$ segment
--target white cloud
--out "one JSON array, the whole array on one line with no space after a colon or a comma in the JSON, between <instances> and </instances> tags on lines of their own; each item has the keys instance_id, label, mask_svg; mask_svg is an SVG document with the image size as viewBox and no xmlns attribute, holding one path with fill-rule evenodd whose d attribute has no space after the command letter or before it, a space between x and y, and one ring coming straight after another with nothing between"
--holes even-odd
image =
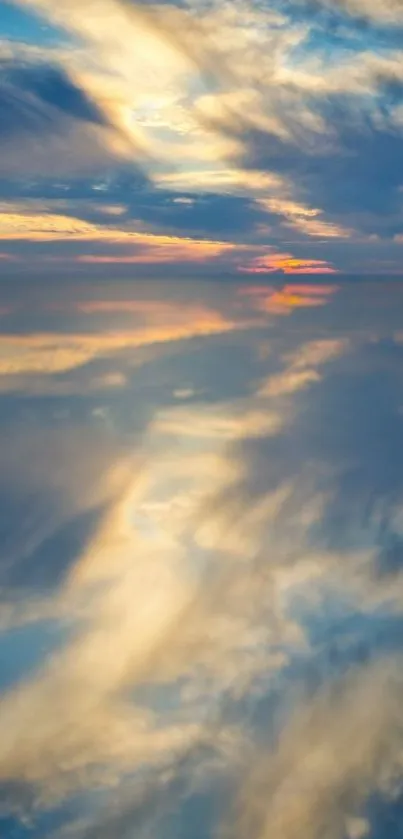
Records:
<instances>
[{"instance_id":1,"label":"white cloud","mask_svg":"<svg viewBox=\"0 0 403 839\"><path fill-rule=\"evenodd\" d=\"M367 797L376 789L384 792L393 787L395 773L401 773L403 759L401 715L402 684L399 674L401 666L400 656L385 661L375 662L362 670L353 668L351 675L326 687L315 699L303 701L292 708L292 714L273 749L267 743L257 747L253 763L249 761L241 784L233 828L237 837L253 836L259 839L280 836L284 839L324 839L342 839L348 829L351 835L364 835L365 822L358 818Z\"/></svg>"},{"instance_id":2,"label":"white cloud","mask_svg":"<svg viewBox=\"0 0 403 839\"><path fill-rule=\"evenodd\" d=\"M209 438L221 441L241 439L248 436L255 437L276 434L282 426L282 418L273 411L263 410L259 408L245 412L240 405L238 409L233 405L223 406L203 407L198 404L194 409L190 407L177 407L161 411L155 420L154 427L157 432L179 437L183 435L201 439Z\"/></svg>"}]
</instances>

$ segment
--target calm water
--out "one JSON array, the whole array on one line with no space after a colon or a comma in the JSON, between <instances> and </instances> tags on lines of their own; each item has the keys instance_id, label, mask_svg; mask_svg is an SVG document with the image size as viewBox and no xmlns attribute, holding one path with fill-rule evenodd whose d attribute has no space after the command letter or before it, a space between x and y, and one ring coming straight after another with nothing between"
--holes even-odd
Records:
<instances>
[{"instance_id":1,"label":"calm water","mask_svg":"<svg viewBox=\"0 0 403 839\"><path fill-rule=\"evenodd\" d=\"M206 839L224 836L247 839L353 839L403 836L401 803L403 768L403 285L384 281L339 283L332 281L270 284L263 282L72 282L61 288L44 282L0 292L0 352L0 835L8 839Z\"/></svg>"}]
</instances>

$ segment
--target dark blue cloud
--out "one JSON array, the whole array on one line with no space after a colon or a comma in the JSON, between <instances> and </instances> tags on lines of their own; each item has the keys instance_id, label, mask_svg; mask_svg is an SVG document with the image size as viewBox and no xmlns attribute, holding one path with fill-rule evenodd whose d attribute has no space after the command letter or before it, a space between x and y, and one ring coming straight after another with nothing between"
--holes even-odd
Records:
<instances>
[{"instance_id":1,"label":"dark blue cloud","mask_svg":"<svg viewBox=\"0 0 403 839\"><path fill-rule=\"evenodd\" d=\"M17 559L8 564L0 562L0 583L10 591L17 590L47 592L57 587L63 580L67 572L74 564L93 533L104 510L100 508L73 518L43 539L39 538L39 544L32 550L26 551L22 549ZM13 541L15 546L15 538L21 526L21 515L29 516L28 508L24 511L21 504L13 503L6 497L0 495L0 503L3 525L0 529L0 539L5 553L9 550L9 541ZM50 509L50 499L46 503Z\"/></svg>"},{"instance_id":2,"label":"dark blue cloud","mask_svg":"<svg viewBox=\"0 0 403 839\"><path fill-rule=\"evenodd\" d=\"M402 230L402 205L400 188L403 183L403 135L393 123L390 114L391 108L403 102L403 84L388 79L381 87L376 115L364 110L362 101L349 96L328 98L318 102L312 99L309 104L312 113L324 120L331 134L312 135L301 127L292 114L281 116L300 137L301 142L288 141L272 134L241 125L239 133L247 146L243 163L252 169L256 167L284 175L291 181L296 197L304 203L324 210L327 220L355 226L363 232L390 236Z\"/></svg>"},{"instance_id":3,"label":"dark blue cloud","mask_svg":"<svg viewBox=\"0 0 403 839\"><path fill-rule=\"evenodd\" d=\"M111 167L96 175L87 175L53 178L43 177L34 177L30 179L26 177L0 177L0 191L4 199L10 200L21 199L37 199L51 202L55 200L81 201L86 200L97 203L100 205L127 201L129 196L135 196L141 191L151 188L147 177L134 163L124 167Z\"/></svg>"},{"instance_id":4,"label":"dark blue cloud","mask_svg":"<svg viewBox=\"0 0 403 839\"><path fill-rule=\"evenodd\" d=\"M0 139L17 138L22 133L48 133L59 129L62 118L102 125L106 123L105 117L84 91L77 86L60 67L43 64L29 65L17 63L13 61L5 61L0 66L0 110L1 114Z\"/></svg>"},{"instance_id":5,"label":"dark blue cloud","mask_svg":"<svg viewBox=\"0 0 403 839\"><path fill-rule=\"evenodd\" d=\"M278 215L263 211L251 198L210 193L183 192L179 193L157 188L135 164L107 170L102 176L52 180L45 178L34 180L0 178L0 191L4 199L10 200L23 199L36 199L49 202L48 211L53 214L52 202L62 200L65 204L62 211L64 215L78 216L87 221L102 225L122 225L141 220L150 231L155 230L164 234L206 238L252 237L258 224L278 223ZM123 209L118 218L107 208L117 204Z\"/></svg>"},{"instance_id":6,"label":"dark blue cloud","mask_svg":"<svg viewBox=\"0 0 403 839\"><path fill-rule=\"evenodd\" d=\"M6 84L14 85L27 94L37 98L51 107L59 109L64 113L76 119L101 124L105 123L105 119L95 104L89 99L87 95L70 80L65 71L60 68L47 65L38 65L34 67L21 67L3 68L3 78Z\"/></svg>"},{"instance_id":7,"label":"dark blue cloud","mask_svg":"<svg viewBox=\"0 0 403 839\"><path fill-rule=\"evenodd\" d=\"M258 222L270 223L276 216L265 213L250 198L216 194L212 193L200 195L189 193L180 196L167 191L151 190L147 192L139 193L129 199L127 206L127 219L139 217L148 224L160 226L168 233L181 233L182 235L219 237L250 235Z\"/></svg>"}]
</instances>

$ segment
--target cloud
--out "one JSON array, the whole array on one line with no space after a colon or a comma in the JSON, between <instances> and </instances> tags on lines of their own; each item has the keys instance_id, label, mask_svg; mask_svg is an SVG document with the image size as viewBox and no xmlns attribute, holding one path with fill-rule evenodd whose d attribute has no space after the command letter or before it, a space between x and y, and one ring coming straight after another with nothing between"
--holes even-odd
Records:
<instances>
[{"instance_id":1,"label":"cloud","mask_svg":"<svg viewBox=\"0 0 403 839\"><path fill-rule=\"evenodd\" d=\"M353 231L345 229L341 226L325 221L321 218L322 211L314 208L305 207L287 199L275 198L258 200L258 203L262 208L285 218L284 226L295 230L312 237L343 239L349 238L353 235Z\"/></svg>"},{"instance_id":2,"label":"cloud","mask_svg":"<svg viewBox=\"0 0 403 839\"><path fill-rule=\"evenodd\" d=\"M245 273L271 273L280 272L288 274L312 274L317 273L321 274L332 273L338 273L335 269L322 260L299 259L294 257L290 254L273 253L268 255L254 257L248 266L241 266L239 270ZM297 294L294 299L297 300Z\"/></svg>"},{"instance_id":3,"label":"cloud","mask_svg":"<svg viewBox=\"0 0 403 839\"><path fill-rule=\"evenodd\" d=\"M376 790L387 792L388 786L393 787L393 778L400 773L402 764L401 717L400 711L402 687L399 675L400 657L378 661L362 670L358 668L342 680L328 686L315 698L297 704L275 747L257 747L252 768L250 762L242 779L232 829L239 838L252 835L259 839L279 834L286 839L297 837L315 839L326 836L336 839L353 834L359 827L358 835L365 835L366 820L360 817L367 798Z\"/></svg>"},{"instance_id":4,"label":"cloud","mask_svg":"<svg viewBox=\"0 0 403 839\"><path fill-rule=\"evenodd\" d=\"M21 242L35 254L35 245L42 264L56 262L79 265L152 265L219 264L228 270L238 270L245 273L257 273L280 272L289 274L310 273L337 273L335 269L323 261L297 258L289 253L278 253L273 246L256 244L247 235L244 241L235 241L229 236L222 239L210 239L205 234L206 227L217 227L216 219L228 204L218 196L210 196L208 201L198 199L203 205L199 218L202 228L203 238L175 234L169 235L160 232L158 203L150 205L143 215L155 220L155 231L147 230L143 221L131 219L129 210L124 211L124 218L111 211L108 204L103 215L102 204L71 208L71 215L64 213L69 207L69 202L59 200L55 209L59 212L52 212L45 203L36 201L13 203L4 202L0 222L0 237L11 249L14 243ZM239 214L234 206L227 219L232 233L239 223L248 226L246 209L253 219L254 210L249 203L240 200ZM181 214L174 211L169 225L172 230L181 226ZM17 259L18 247L9 257ZM50 243L47 249L40 248L41 243ZM202 221L210 213L209 225ZM192 222L188 220L187 227L192 228ZM242 264L246 256L249 263ZM76 214L81 209L83 217Z\"/></svg>"},{"instance_id":5,"label":"cloud","mask_svg":"<svg viewBox=\"0 0 403 839\"><path fill-rule=\"evenodd\" d=\"M339 9L325 10L326 3L313 6L305 3L278 8L238 3L232 8L218 3L149 4L100 0L89 11L77 2L52 4L47 0L27 0L23 4L62 29L70 39L69 48L58 47L30 59L36 83L29 96L44 96L42 108L55 110L35 68L48 66L53 79L63 76L65 108L62 136L54 134L46 153L31 137L30 168L59 176L80 166L106 173L100 196L80 214L72 194L68 213L90 223L104 223L117 195L113 172L122 164L143 168L148 177L134 191L121 185L115 228L154 235L211 242L208 258L220 268L224 256L226 270L235 270L230 247L257 245L246 262L241 251L234 255L236 266L253 272L328 273L340 267L337 256L351 264L368 250L377 258L373 237L388 241L401 234L402 224L399 190L402 85L401 54L395 42L384 44L378 31L371 31L372 42L365 43L360 22L347 15L347 10L372 15L373 4L366 0L339 4ZM94 248L78 253L80 272L135 264L156 266L175 262L173 248L161 247L153 262L146 253L125 253L121 240L107 253ZM21 171L29 155L19 148L7 147L7 171ZM192 253L178 244L176 263L193 262L199 243ZM339 242L353 243L352 252L331 247ZM381 14L392 18L397 7L389 3ZM21 45L13 47L15 55L28 57ZM74 153L64 153L65 132ZM387 166L373 168L372 160L388 160ZM104 122L83 122L83 114ZM306 242L312 242L312 253L305 249ZM289 250L291 233L297 240ZM89 137L92 155L87 154Z\"/></svg>"},{"instance_id":6,"label":"cloud","mask_svg":"<svg viewBox=\"0 0 403 839\"><path fill-rule=\"evenodd\" d=\"M1 88L3 99L2 105L4 117L1 130L3 137L18 135L22 131L46 133L52 123L52 117L57 124L57 114L81 121L105 126L106 119L95 103L91 102L87 95L72 82L62 68L39 64L31 66L26 66L11 62L3 63L1 70Z\"/></svg>"},{"instance_id":7,"label":"cloud","mask_svg":"<svg viewBox=\"0 0 403 839\"><path fill-rule=\"evenodd\" d=\"M57 9L46 0L42 2L26 3L86 43L86 57L77 50L73 58L82 83L108 111L115 126L126 139L126 153L130 158L134 147L151 162L152 158L158 159L161 155L171 160L177 157L179 146L184 155L197 158L206 154L206 148L214 144L214 139L200 133L194 121L188 99L191 87L198 72L197 57L185 48L185 33L196 45L197 19L182 9L143 6L105 0L96 4L96 12L75 2L61 2ZM169 133L171 142L165 142L164 131ZM136 50L131 49L136 42Z\"/></svg>"},{"instance_id":8,"label":"cloud","mask_svg":"<svg viewBox=\"0 0 403 839\"><path fill-rule=\"evenodd\" d=\"M403 22L403 13L400 0L389 0L380 6L375 0L337 0L337 5L341 11L355 17L368 19L374 22L389 26L398 25ZM327 3L327 0L320 1Z\"/></svg>"},{"instance_id":9,"label":"cloud","mask_svg":"<svg viewBox=\"0 0 403 839\"><path fill-rule=\"evenodd\" d=\"M389 85L394 92L392 98L400 102L402 79L394 78L394 68L384 69L385 79L380 72L369 107L367 103L369 94L363 95L363 103L353 93L335 94L326 93L310 101L313 115L321 119L323 126L320 131L308 125L303 136L298 136L297 129L288 136L280 137L272 129L250 126L245 115L241 113L235 125L228 125L228 133L233 132L244 144L243 164L254 170L259 169L272 171L291 181L293 200L309 208L321 208L320 221L329 226L317 225L317 220L295 216L291 221L287 210L286 225L291 225L308 235L322 235L326 238L349 236L348 229L355 230L355 235L379 234L391 237L401 227L399 188L401 177L400 165L402 139L400 130L395 122L394 107L387 93ZM371 161L382 158L388 161L386 168L373 169ZM304 98L301 92L293 111L297 114Z\"/></svg>"},{"instance_id":10,"label":"cloud","mask_svg":"<svg viewBox=\"0 0 403 839\"><path fill-rule=\"evenodd\" d=\"M94 252L80 253L71 249L71 258L83 263L94 264L121 262L129 264L157 263L208 260L237 250L236 244L222 240L197 239L183 236L159 234L142 230L143 225L119 224L114 217L109 219L109 224L101 223L96 224L77 217L48 212L33 213L28 205L27 209L19 207L17 211L3 212L0 217L0 238L10 243L14 241L35 242L71 242L87 243L87 251L93 248ZM104 251L98 252L100 246L104 245Z\"/></svg>"},{"instance_id":11,"label":"cloud","mask_svg":"<svg viewBox=\"0 0 403 839\"><path fill-rule=\"evenodd\" d=\"M106 115L86 91L82 89L66 68L43 60L35 63L31 61L23 62L14 57L3 59L0 64L0 100L3 117L0 133L0 141L2 152L2 169L4 174L26 172L28 167L32 175L49 173L53 169L59 173L89 168L94 168L111 163L114 157L112 149L108 152L108 143L112 143L113 131ZM29 152L29 164L26 157Z\"/></svg>"}]
</instances>

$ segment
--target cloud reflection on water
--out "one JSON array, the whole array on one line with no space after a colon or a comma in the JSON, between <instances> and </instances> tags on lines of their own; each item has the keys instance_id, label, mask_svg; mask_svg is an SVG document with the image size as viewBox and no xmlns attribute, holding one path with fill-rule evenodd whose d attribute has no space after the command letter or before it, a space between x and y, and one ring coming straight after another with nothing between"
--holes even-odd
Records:
<instances>
[{"instance_id":1,"label":"cloud reflection on water","mask_svg":"<svg viewBox=\"0 0 403 839\"><path fill-rule=\"evenodd\" d=\"M248 283L195 283L118 283L106 298L103 284L71 285L62 292L44 283L36 288L30 314L11 292L1 290L0 447L1 469L0 661L2 665L0 705L0 801L7 836L60 838L219 835L319 839L382 835L382 819L400 802L402 767L401 665L403 529L403 377L401 329L402 292L399 285L253 286Z\"/></svg>"}]
</instances>

